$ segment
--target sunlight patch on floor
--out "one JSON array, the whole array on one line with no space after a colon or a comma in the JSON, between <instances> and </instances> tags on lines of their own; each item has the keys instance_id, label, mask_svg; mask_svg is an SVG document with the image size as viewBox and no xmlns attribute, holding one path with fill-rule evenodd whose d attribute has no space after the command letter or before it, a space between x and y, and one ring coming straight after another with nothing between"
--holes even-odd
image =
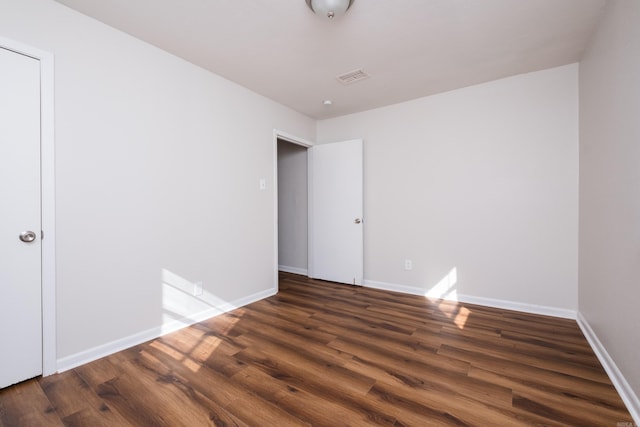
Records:
<instances>
[{"instance_id":1,"label":"sunlight patch on floor","mask_svg":"<svg viewBox=\"0 0 640 427\"><path fill-rule=\"evenodd\" d=\"M465 307L458 302L458 298L456 285L458 281L457 267L453 267L439 282L425 293L425 297L434 301L437 305L439 310L446 316L452 320L459 329L463 329L471 312Z\"/></svg>"}]
</instances>

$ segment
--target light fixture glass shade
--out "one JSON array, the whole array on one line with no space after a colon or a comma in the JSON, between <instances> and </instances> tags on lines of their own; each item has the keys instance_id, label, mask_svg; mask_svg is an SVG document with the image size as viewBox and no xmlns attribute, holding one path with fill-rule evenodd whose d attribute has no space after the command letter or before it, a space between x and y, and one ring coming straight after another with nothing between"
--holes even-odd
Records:
<instances>
[{"instance_id":1,"label":"light fixture glass shade","mask_svg":"<svg viewBox=\"0 0 640 427\"><path fill-rule=\"evenodd\" d=\"M305 0L310 9L315 13L319 15L324 16L331 18L342 15L347 11L352 4L353 0Z\"/></svg>"}]
</instances>

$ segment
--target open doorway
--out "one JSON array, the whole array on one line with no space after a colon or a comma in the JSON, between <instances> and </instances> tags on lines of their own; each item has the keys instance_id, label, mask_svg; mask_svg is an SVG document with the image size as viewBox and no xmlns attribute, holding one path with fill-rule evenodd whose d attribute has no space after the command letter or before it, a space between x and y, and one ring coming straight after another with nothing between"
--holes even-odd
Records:
<instances>
[{"instance_id":1,"label":"open doorway","mask_svg":"<svg viewBox=\"0 0 640 427\"><path fill-rule=\"evenodd\" d=\"M359 285L363 283L364 252L363 241L363 143L361 139L342 141L313 146L308 142L274 131L274 179L276 183L274 195L274 240L275 244L274 259L274 288L278 288L279 271L294 273L314 278L349 284Z\"/></svg>"},{"instance_id":2,"label":"open doorway","mask_svg":"<svg viewBox=\"0 0 640 427\"><path fill-rule=\"evenodd\" d=\"M281 138L277 138L277 190L278 198L277 202L278 216L278 270L308 276L308 178L307 147Z\"/></svg>"}]
</instances>

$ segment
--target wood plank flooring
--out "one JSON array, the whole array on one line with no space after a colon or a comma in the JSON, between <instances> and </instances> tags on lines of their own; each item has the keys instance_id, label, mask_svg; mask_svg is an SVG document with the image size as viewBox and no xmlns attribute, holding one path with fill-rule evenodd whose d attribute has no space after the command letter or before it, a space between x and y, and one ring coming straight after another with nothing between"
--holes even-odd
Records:
<instances>
[{"instance_id":1,"label":"wood plank flooring","mask_svg":"<svg viewBox=\"0 0 640 427\"><path fill-rule=\"evenodd\" d=\"M312 280L299 276L281 273L279 294L185 329L63 373L28 381L0 391L0 426L430 426L510 426L523 425L570 426L606 426L633 425L630 416L575 321L427 299L420 297Z\"/></svg>"}]
</instances>

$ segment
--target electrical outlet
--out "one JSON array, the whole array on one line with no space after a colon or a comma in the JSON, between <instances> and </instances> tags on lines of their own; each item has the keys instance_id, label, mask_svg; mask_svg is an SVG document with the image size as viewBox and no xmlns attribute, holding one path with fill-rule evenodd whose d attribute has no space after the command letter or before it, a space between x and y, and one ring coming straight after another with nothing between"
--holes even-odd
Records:
<instances>
[{"instance_id":1,"label":"electrical outlet","mask_svg":"<svg viewBox=\"0 0 640 427\"><path fill-rule=\"evenodd\" d=\"M194 283L193 295L196 296L202 296L203 294L203 283L201 282L198 282Z\"/></svg>"},{"instance_id":2,"label":"electrical outlet","mask_svg":"<svg viewBox=\"0 0 640 427\"><path fill-rule=\"evenodd\" d=\"M404 262L404 269L407 270L412 270L413 266L412 264L412 260L409 259L405 259Z\"/></svg>"}]
</instances>

